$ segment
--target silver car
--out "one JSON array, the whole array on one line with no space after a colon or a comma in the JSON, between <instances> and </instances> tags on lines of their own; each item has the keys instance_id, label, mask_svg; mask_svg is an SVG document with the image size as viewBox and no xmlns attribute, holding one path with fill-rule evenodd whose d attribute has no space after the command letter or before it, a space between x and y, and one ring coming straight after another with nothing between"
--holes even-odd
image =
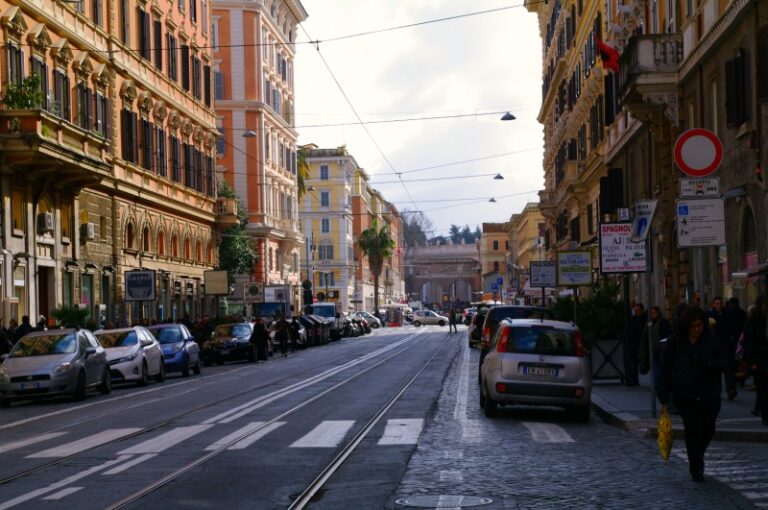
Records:
<instances>
[{"instance_id":1,"label":"silver car","mask_svg":"<svg viewBox=\"0 0 768 510\"><path fill-rule=\"evenodd\" d=\"M414 326L427 325L434 325L445 326L449 321L447 317L438 314L430 310L421 310L414 312L413 320L412 322Z\"/></svg>"},{"instance_id":2,"label":"silver car","mask_svg":"<svg viewBox=\"0 0 768 510\"><path fill-rule=\"evenodd\" d=\"M381 321L376 317L369 312L365 311L358 311L353 314L353 316L362 318L366 320L371 328L376 329L382 326Z\"/></svg>"},{"instance_id":3,"label":"silver car","mask_svg":"<svg viewBox=\"0 0 768 510\"><path fill-rule=\"evenodd\" d=\"M108 394L111 390L110 374L105 349L101 347L92 333L86 330L61 329L29 333L19 340L8 355L3 356L4 361L0 367L0 405L7 408L13 399L58 395L70 395L76 400L84 399L87 388L97 387L102 394Z\"/></svg>"},{"instance_id":4,"label":"silver car","mask_svg":"<svg viewBox=\"0 0 768 510\"><path fill-rule=\"evenodd\" d=\"M592 383L591 369L585 345L579 329L573 324L559 321L535 319L504 319L500 323L481 366L480 404L486 416L496 416L497 406L516 404L555 406L564 407L576 421L587 422L590 416Z\"/></svg>"}]
</instances>

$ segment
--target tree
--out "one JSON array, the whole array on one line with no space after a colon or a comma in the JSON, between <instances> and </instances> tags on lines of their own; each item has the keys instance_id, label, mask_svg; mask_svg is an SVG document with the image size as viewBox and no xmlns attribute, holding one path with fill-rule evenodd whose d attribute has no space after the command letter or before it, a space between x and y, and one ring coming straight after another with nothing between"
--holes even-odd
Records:
<instances>
[{"instance_id":1,"label":"tree","mask_svg":"<svg viewBox=\"0 0 768 510\"><path fill-rule=\"evenodd\" d=\"M449 231L451 241L455 244L459 244L462 240L462 236L461 227L457 225L452 224Z\"/></svg>"},{"instance_id":2,"label":"tree","mask_svg":"<svg viewBox=\"0 0 768 510\"><path fill-rule=\"evenodd\" d=\"M426 244L427 238L427 233L433 231L433 226L430 220L421 212L411 212L405 209L402 213L403 221L404 239L406 246L422 246Z\"/></svg>"},{"instance_id":3,"label":"tree","mask_svg":"<svg viewBox=\"0 0 768 510\"><path fill-rule=\"evenodd\" d=\"M306 160L309 151L305 148L300 148L297 153L297 194L299 199L303 197L306 192L306 182L309 178L309 166Z\"/></svg>"},{"instance_id":4,"label":"tree","mask_svg":"<svg viewBox=\"0 0 768 510\"><path fill-rule=\"evenodd\" d=\"M395 244L391 237L388 225L383 225L380 229L375 219L370 227L362 232L356 244L368 259L371 272L374 277L374 309L377 313L379 309L379 278L383 269L384 261L392 256Z\"/></svg>"},{"instance_id":5,"label":"tree","mask_svg":"<svg viewBox=\"0 0 768 510\"><path fill-rule=\"evenodd\" d=\"M240 222L221 233L222 239L219 249L219 263L220 269L228 271L230 281L233 281L234 274L250 273L258 258L257 254L252 245L251 238L244 232L249 218L236 193L225 180L219 185L218 196L237 199L237 212Z\"/></svg>"}]
</instances>

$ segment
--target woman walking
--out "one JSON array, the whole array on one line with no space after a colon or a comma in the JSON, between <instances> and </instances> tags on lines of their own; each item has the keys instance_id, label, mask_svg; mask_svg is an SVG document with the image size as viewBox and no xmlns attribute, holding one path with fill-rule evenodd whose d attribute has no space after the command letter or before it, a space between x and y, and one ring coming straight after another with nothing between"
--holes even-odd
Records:
<instances>
[{"instance_id":1,"label":"woman walking","mask_svg":"<svg viewBox=\"0 0 768 510\"><path fill-rule=\"evenodd\" d=\"M269 334L262 321L257 318L254 325L254 329L251 336L250 341L256 350L256 361L267 361L267 348L269 340Z\"/></svg>"},{"instance_id":2,"label":"woman walking","mask_svg":"<svg viewBox=\"0 0 768 510\"><path fill-rule=\"evenodd\" d=\"M725 353L720 343L707 327L708 319L706 313L696 306L685 311L680 317L678 328L667 341L662 358L658 398L664 406L668 405L671 393L683 419L686 447L691 477L695 481L703 481L704 465L704 454L715 432L715 422L720 410L721 374L726 367Z\"/></svg>"},{"instance_id":3,"label":"woman walking","mask_svg":"<svg viewBox=\"0 0 768 510\"><path fill-rule=\"evenodd\" d=\"M750 311L744 329L744 358L747 362L754 377L757 390L755 410L761 417L763 425L768 425L768 338L766 330L768 319L768 303L765 296L759 296Z\"/></svg>"}]
</instances>

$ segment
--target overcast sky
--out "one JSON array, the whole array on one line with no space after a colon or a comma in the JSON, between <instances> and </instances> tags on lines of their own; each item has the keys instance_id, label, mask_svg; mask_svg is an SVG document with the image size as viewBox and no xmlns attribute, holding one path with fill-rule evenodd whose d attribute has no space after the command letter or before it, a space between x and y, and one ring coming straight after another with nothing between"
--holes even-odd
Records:
<instances>
[{"instance_id":1,"label":"overcast sky","mask_svg":"<svg viewBox=\"0 0 768 510\"><path fill-rule=\"evenodd\" d=\"M310 127L300 126L353 123L357 120L313 45L298 44L295 75L297 124L300 144L314 143L323 148L344 145L371 177L372 185L400 209L423 210L435 225L434 235L446 234L451 224L475 226L485 221L506 221L529 201L539 201L536 191L542 188L543 129L536 120L541 102L541 48L536 15L522 7L523 0L301 0L309 14L297 41L320 40L320 53L364 122L431 116L472 115L461 118L367 125L370 137L362 126ZM509 6L517 6L496 12L337 41L331 38ZM480 114L510 110L518 120L502 122L499 114ZM480 158L487 159L408 173L413 170ZM482 175L502 173L503 182ZM404 187L394 172L402 172Z\"/></svg>"}]
</instances>

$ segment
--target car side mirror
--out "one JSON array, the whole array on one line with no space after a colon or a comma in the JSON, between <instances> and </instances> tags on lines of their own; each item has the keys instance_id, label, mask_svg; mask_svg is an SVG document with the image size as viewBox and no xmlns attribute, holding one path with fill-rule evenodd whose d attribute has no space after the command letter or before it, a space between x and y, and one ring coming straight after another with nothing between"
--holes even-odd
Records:
<instances>
[{"instance_id":1,"label":"car side mirror","mask_svg":"<svg viewBox=\"0 0 768 510\"><path fill-rule=\"evenodd\" d=\"M87 347L85 351L85 356L86 358L91 355L95 354L97 350L93 347Z\"/></svg>"}]
</instances>

